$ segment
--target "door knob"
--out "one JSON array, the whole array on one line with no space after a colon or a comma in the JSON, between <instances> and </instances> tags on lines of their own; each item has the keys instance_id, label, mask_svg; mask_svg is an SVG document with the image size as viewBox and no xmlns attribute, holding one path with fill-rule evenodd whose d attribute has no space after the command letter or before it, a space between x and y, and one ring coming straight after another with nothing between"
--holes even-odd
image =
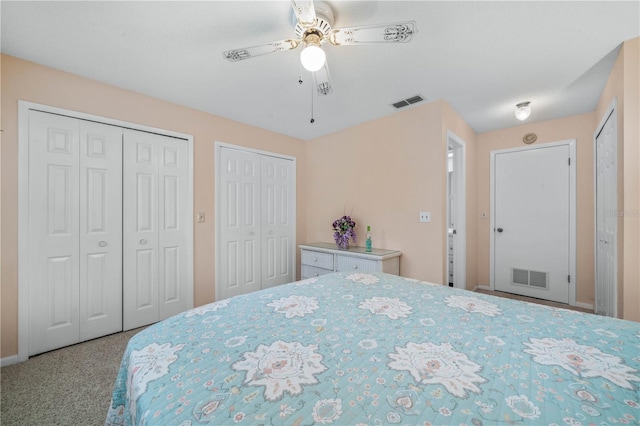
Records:
<instances>
[{"instance_id":1,"label":"door knob","mask_svg":"<svg viewBox=\"0 0 640 426\"><path fill-rule=\"evenodd\" d=\"M250 232L249 233L250 236L254 236L255 234L256 233L252 231Z\"/></svg>"},{"instance_id":2,"label":"door knob","mask_svg":"<svg viewBox=\"0 0 640 426\"><path fill-rule=\"evenodd\" d=\"M107 242L105 241L101 241L97 244L101 247L103 247L107 246Z\"/></svg>"},{"instance_id":3,"label":"door knob","mask_svg":"<svg viewBox=\"0 0 640 426\"><path fill-rule=\"evenodd\" d=\"M145 244L147 243L147 240L143 239L140 239L139 243L144 245Z\"/></svg>"},{"instance_id":4,"label":"door knob","mask_svg":"<svg viewBox=\"0 0 640 426\"><path fill-rule=\"evenodd\" d=\"M497 228L497 232L502 233L503 232L503 228Z\"/></svg>"}]
</instances>

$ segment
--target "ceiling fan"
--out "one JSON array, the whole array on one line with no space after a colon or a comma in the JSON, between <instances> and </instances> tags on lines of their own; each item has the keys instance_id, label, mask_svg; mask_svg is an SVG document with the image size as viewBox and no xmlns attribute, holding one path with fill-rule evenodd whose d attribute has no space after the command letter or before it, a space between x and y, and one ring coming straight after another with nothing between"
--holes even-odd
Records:
<instances>
[{"instance_id":1,"label":"ceiling fan","mask_svg":"<svg viewBox=\"0 0 640 426\"><path fill-rule=\"evenodd\" d=\"M305 46L300 55L301 62L304 68L315 74L317 94L324 95L331 93L332 89L325 53L320 46L327 42L335 46L382 43L404 43L409 42L417 31L415 21L398 22L363 26L355 26L336 29L332 28L334 17L332 9L327 3L318 1L314 6L314 0L291 0L293 11L296 18L295 33L296 37L243 48L225 51L222 55L231 62L236 62L275 52L296 49L301 43Z\"/></svg>"}]
</instances>

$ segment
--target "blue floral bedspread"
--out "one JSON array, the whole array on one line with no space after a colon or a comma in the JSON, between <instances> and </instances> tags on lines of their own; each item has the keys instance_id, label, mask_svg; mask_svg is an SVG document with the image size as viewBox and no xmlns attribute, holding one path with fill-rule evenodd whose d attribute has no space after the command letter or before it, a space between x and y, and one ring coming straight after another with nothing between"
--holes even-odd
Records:
<instances>
[{"instance_id":1,"label":"blue floral bedspread","mask_svg":"<svg viewBox=\"0 0 640 426\"><path fill-rule=\"evenodd\" d=\"M354 425L405 424L435 425L532 424L580 425L638 424L640 417L640 324L485 295L384 274L334 273L208 304L155 324L133 337L125 351L105 424L110 425L135 424L169 425L226 424L304 425L317 424Z\"/></svg>"}]
</instances>

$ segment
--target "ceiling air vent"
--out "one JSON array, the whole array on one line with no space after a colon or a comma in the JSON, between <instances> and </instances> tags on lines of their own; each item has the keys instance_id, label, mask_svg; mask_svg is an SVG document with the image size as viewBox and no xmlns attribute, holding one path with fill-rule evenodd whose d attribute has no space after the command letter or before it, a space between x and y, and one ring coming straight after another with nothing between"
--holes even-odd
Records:
<instances>
[{"instance_id":1,"label":"ceiling air vent","mask_svg":"<svg viewBox=\"0 0 640 426\"><path fill-rule=\"evenodd\" d=\"M395 108L402 108L407 106L413 104L420 102L424 100L424 98L419 95L417 95L412 97L396 102L392 104Z\"/></svg>"}]
</instances>

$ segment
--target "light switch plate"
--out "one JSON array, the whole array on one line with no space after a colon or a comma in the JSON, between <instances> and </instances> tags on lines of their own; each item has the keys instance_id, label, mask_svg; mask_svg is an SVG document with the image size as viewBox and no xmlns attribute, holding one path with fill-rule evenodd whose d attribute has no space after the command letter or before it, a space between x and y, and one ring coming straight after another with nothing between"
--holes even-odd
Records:
<instances>
[{"instance_id":1,"label":"light switch plate","mask_svg":"<svg viewBox=\"0 0 640 426\"><path fill-rule=\"evenodd\" d=\"M419 217L419 221L422 222L429 222L431 221L430 212L420 212Z\"/></svg>"},{"instance_id":2,"label":"light switch plate","mask_svg":"<svg viewBox=\"0 0 640 426\"><path fill-rule=\"evenodd\" d=\"M205 214L204 212L200 212L198 213L197 214L197 223L204 223L205 221Z\"/></svg>"}]
</instances>

